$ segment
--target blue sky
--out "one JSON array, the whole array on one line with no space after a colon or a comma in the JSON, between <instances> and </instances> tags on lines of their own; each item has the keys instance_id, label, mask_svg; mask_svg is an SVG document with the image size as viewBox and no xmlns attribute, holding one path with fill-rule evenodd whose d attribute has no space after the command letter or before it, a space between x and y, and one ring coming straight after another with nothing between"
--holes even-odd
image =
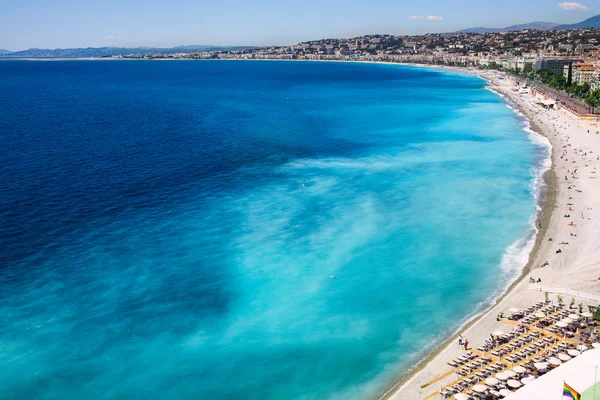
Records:
<instances>
[{"instance_id":1,"label":"blue sky","mask_svg":"<svg viewBox=\"0 0 600 400\"><path fill-rule=\"evenodd\" d=\"M396 0L357 1L353 0L222 0L216 1L194 0L0 0L0 48L19 50L34 47L42 48L120 46L126 47L147 46L167 47L192 44L247 45L293 44L305 40L333 37L346 37L372 33L409 34L431 32L446 32L475 26L498 27L534 21L565 23L578 22L600 13L600 3L596 0L586 0L578 3L547 0L423 0L416 1Z\"/></svg>"}]
</instances>

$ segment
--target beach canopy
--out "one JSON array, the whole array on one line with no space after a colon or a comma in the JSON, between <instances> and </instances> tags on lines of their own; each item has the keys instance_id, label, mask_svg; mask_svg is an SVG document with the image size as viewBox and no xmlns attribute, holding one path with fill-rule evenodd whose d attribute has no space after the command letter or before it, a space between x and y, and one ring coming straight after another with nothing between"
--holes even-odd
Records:
<instances>
[{"instance_id":1,"label":"beach canopy","mask_svg":"<svg viewBox=\"0 0 600 400\"><path fill-rule=\"evenodd\" d=\"M559 327L564 328L568 326L568 323L561 321L560 321L555 324L555 325Z\"/></svg>"},{"instance_id":2,"label":"beach canopy","mask_svg":"<svg viewBox=\"0 0 600 400\"><path fill-rule=\"evenodd\" d=\"M500 380L503 381L505 381L509 379L509 377L505 374L501 372L501 373L496 374L495 377Z\"/></svg>"},{"instance_id":3,"label":"beach canopy","mask_svg":"<svg viewBox=\"0 0 600 400\"><path fill-rule=\"evenodd\" d=\"M519 308L510 308L509 312L510 311L512 313L517 313L521 311Z\"/></svg>"},{"instance_id":4,"label":"beach canopy","mask_svg":"<svg viewBox=\"0 0 600 400\"><path fill-rule=\"evenodd\" d=\"M516 389L517 388L521 387L522 385L519 381L512 379L510 380L508 380L507 383L508 386Z\"/></svg>"},{"instance_id":5,"label":"beach canopy","mask_svg":"<svg viewBox=\"0 0 600 400\"><path fill-rule=\"evenodd\" d=\"M567 361L571 360L571 357L568 355L564 353L560 353L559 355L558 353L558 358L562 361Z\"/></svg>"},{"instance_id":6,"label":"beach canopy","mask_svg":"<svg viewBox=\"0 0 600 400\"><path fill-rule=\"evenodd\" d=\"M571 314L567 317L575 321L579 320L581 318L576 314Z\"/></svg>"},{"instance_id":7,"label":"beach canopy","mask_svg":"<svg viewBox=\"0 0 600 400\"><path fill-rule=\"evenodd\" d=\"M463 393L459 393L454 396L454 399L459 400L469 400L470 398L471 397Z\"/></svg>"},{"instance_id":8,"label":"beach canopy","mask_svg":"<svg viewBox=\"0 0 600 400\"><path fill-rule=\"evenodd\" d=\"M489 388L488 387L484 385L479 384L472 387L475 392L482 393L486 392Z\"/></svg>"},{"instance_id":9,"label":"beach canopy","mask_svg":"<svg viewBox=\"0 0 600 400\"><path fill-rule=\"evenodd\" d=\"M583 312L581 315L585 318L590 318L594 315L590 312Z\"/></svg>"},{"instance_id":10,"label":"beach canopy","mask_svg":"<svg viewBox=\"0 0 600 400\"><path fill-rule=\"evenodd\" d=\"M563 363L562 362L562 361L557 358L553 357L548 360L548 362L551 364L557 366Z\"/></svg>"},{"instance_id":11,"label":"beach canopy","mask_svg":"<svg viewBox=\"0 0 600 400\"><path fill-rule=\"evenodd\" d=\"M567 350L569 351L567 352L570 356L575 357L579 356L581 353L580 351L572 349L569 349L571 350Z\"/></svg>"},{"instance_id":12,"label":"beach canopy","mask_svg":"<svg viewBox=\"0 0 600 400\"><path fill-rule=\"evenodd\" d=\"M543 370L547 369L548 365L549 364L545 362L541 362L539 363L535 363L534 365L537 370Z\"/></svg>"},{"instance_id":13,"label":"beach canopy","mask_svg":"<svg viewBox=\"0 0 600 400\"><path fill-rule=\"evenodd\" d=\"M546 316L545 313L541 312L537 312L536 314L535 312L535 316L538 318L544 318Z\"/></svg>"},{"instance_id":14,"label":"beach canopy","mask_svg":"<svg viewBox=\"0 0 600 400\"><path fill-rule=\"evenodd\" d=\"M485 379L485 383L489 385L493 386L497 385L500 381L497 379L493 377L489 377Z\"/></svg>"},{"instance_id":15,"label":"beach canopy","mask_svg":"<svg viewBox=\"0 0 600 400\"><path fill-rule=\"evenodd\" d=\"M506 370L508 371L504 371L504 374L512 378L518 375L517 374L515 371L511 370Z\"/></svg>"},{"instance_id":16,"label":"beach canopy","mask_svg":"<svg viewBox=\"0 0 600 400\"><path fill-rule=\"evenodd\" d=\"M520 366L515 366L517 367L512 368L513 371L519 374L522 374L526 372L526 369L524 367Z\"/></svg>"},{"instance_id":17,"label":"beach canopy","mask_svg":"<svg viewBox=\"0 0 600 400\"><path fill-rule=\"evenodd\" d=\"M521 383L525 385L526 384L528 384L534 381L535 379L535 377L531 375L526 377L525 377L521 379Z\"/></svg>"},{"instance_id":18,"label":"beach canopy","mask_svg":"<svg viewBox=\"0 0 600 400\"><path fill-rule=\"evenodd\" d=\"M512 393L514 393L507 389L503 389L499 391L500 395L504 397L506 397L512 394Z\"/></svg>"}]
</instances>

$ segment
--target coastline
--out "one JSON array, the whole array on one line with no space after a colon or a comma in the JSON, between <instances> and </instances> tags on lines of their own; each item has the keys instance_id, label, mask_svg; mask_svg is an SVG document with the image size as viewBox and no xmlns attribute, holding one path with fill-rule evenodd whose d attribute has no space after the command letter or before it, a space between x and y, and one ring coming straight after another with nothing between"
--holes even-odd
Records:
<instances>
[{"instance_id":1,"label":"coastline","mask_svg":"<svg viewBox=\"0 0 600 400\"><path fill-rule=\"evenodd\" d=\"M521 307L544 298L541 292L534 292L528 288L528 284L524 278L533 272L540 273L539 260L550 258L548 239L562 230L556 225L560 217L556 211L559 207L559 194L564 198L565 194L559 185L558 176L560 167L565 168L564 163L559 162L559 145L562 140L559 130L552 121L564 117L572 120L575 125L576 121L570 113L560 110L551 111L562 115L552 115L544 120L539 117L540 111L532 111L536 101L534 95L528 102L512 91L512 87L502 83L493 76L499 74L494 72L486 74L477 70L419 65L411 65L418 67L444 69L473 75L485 80L490 84L487 88L500 96L527 120L533 132L544 137L549 141L551 148L550 158L551 162L550 168L543 174L543 186L540 191L537 201L539 208L536 219L542 224L535 237L535 243L529 254L528 260L517 277L513 279L508 287L482 312L465 322L460 328L432 350L408 371L388 389L379 396L379 400L411 398L429 398L431 393L454 380L452 372L444 379L437 380L435 384L427 385L428 381L446 370L452 370L445 362L460 354L460 348L454 345L459 333L468 334L470 342L476 347L492 331L491 327L501 328L500 323L494 323L497 312L506 312L509 307ZM544 275L554 275L549 281L560 281L560 274L553 273L552 263L550 268L543 269ZM585 288L587 280L580 279L572 284L578 289ZM568 120L562 123L570 127ZM595 288L589 292L598 293ZM589 277L582 273L582 278ZM596 262L592 259L592 265Z\"/></svg>"},{"instance_id":2,"label":"coastline","mask_svg":"<svg viewBox=\"0 0 600 400\"><path fill-rule=\"evenodd\" d=\"M397 393L432 361L441 354L443 350L457 340L459 333L475 326L479 321L490 313L494 307L499 305L509 296L516 287L531 272L534 260L540 251L542 239L546 234L551 217L556 205L557 188L556 183L556 174L554 170L554 162L551 162L550 168L542 173L542 185L537 203L539 209L536 213L535 220L541 222L541 228L536 231L534 244L529 254L527 263L516 277L510 280L508 286L501 291L500 295L494 298L489 306L479 313L465 321L454 333L438 345L408 371L391 387L378 397L379 400L385 400L393 398ZM526 119L534 133L548 139L545 133L526 113L520 106L511 101L509 97L496 90L492 86L487 88L515 108L521 116ZM401 64L407 66L440 69L463 73L483 79L492 85L489 77L483 76L478 72L462 68L440 67L427 65ZM550 160L552 160L555 152L551 144ZM397 63L385 63L397 65Z\"/></svg>"}]
</instances>

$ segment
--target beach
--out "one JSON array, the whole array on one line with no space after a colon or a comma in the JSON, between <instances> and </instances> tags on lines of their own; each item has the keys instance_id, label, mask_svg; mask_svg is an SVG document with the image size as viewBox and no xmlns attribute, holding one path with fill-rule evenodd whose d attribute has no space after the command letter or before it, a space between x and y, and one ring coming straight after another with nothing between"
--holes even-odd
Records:
<instances>
[{"instance_id":1,"label":"beach","mask_svg":"<svg viewBox=\"0 0 600 400\"><path fill-rule=\"evenodd\" d=\"M540 196L540 212L536 223L539 229L529 260L522 273L492 307L483 314L471 321L426 358L387 392L382 395L381 399L433 398L441 388L455 381L459 377L447 362L463 353L465 349L458 345L458 335L468 340L472 349L481 346L493 331L509 331L513 327L496 319L499 313L507 314L510 308L523 308L545 299L545 292L549 292L549 300L557 302L557 292L567 289L581 293L575 297L575 303L598 304L587 300L585 294L600 295L599 271L600 255L597 250L600 246L600 209L594 207L596 198L600 195L600 186L597 179L600 151L600 127L598 121L580 120L575 115L564 109L546 109L540 104L544 98L533 93L521 94L514 90L517 84L507 76L501 79L498 72L482 72L473 70L465 72L476 74L489 81L489 89L504 97L509 105L516 107L530 122L532 130L548 139L552 147L552 167L544 176L544 183ZM574 296L563 295L564 301L568 308ZM535 284L530 283L531 278L535 280Z\"/></svg>"}]
</instances>

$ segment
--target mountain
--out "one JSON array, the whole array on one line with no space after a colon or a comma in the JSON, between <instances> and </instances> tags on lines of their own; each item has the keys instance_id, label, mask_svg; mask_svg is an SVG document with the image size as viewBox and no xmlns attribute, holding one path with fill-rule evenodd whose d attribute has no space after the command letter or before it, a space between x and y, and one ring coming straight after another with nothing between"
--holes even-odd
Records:
<instances>
[{"instance_id":1,"label":"mountain","mask_svg":"<svg viewBox=\"0 0 600 400\"><path fill-rule=\"evenodd\" d=\"M591 28L600 29L600 14L579 23L572 24L558 25L552 29L559 30L576 29L580 29Z\"/></svg>"},{"instance_id":2,"label":"mountain","mask_svg":"<svg viewBox=\"0 0 600 400\"><path fill-rule=\"evenodd\" d=\"M47 49L32 48L27 50L12 52L8 52L4 54L0 51L1 56L13 58L89 58L106 57L122 55L168 54L167 53L187 52L200 51L238 50L253 49L259 48L259 46L225 46L203 45L191 45L187 46L181 46L170 48L155 48L141 47L133 48L103 47L95 48L91 47L85 48Z\"/></svg>"},{"instance_id":3,"label":"mountain","mask_svg":"<svg viewBox=\"0 0 600 400\"><path fill-rule=\"evenodd\" d=\"M480 27L465 29L453 33L493 33L511 31L517 31L530 29L543 30L557 30L578 29L593 28L600 29L600 14L599 14L584 21L572 24L559 24L544 22L534 22L501 28L490 28Z\"/></svg>"},{"instance_id":4,"label":"mountain","mask_svg":"<svg viewBox=\"0 0 600 400\"><path fill-rule=\"evenodd\" d=\"M4 55L12 53L13 52L4 49L0 49L0 55Z\"/></svg>"},{"instance_id":5,"label":"mountain","mask_svg":"<svg viewBox=\"0 0 600 400\"><path fill-rule=\"evenodd\" d=\"M461 30L454 33L494 33L512 31L516 31L532 29L539 30L548 30L553 29L559 25L555 23L545 22L541 22L537 21L533 22L524 24L514 25L508 27L500 28L488 28L482 27L470 28Z\"/></svg>"}]
</instances>

